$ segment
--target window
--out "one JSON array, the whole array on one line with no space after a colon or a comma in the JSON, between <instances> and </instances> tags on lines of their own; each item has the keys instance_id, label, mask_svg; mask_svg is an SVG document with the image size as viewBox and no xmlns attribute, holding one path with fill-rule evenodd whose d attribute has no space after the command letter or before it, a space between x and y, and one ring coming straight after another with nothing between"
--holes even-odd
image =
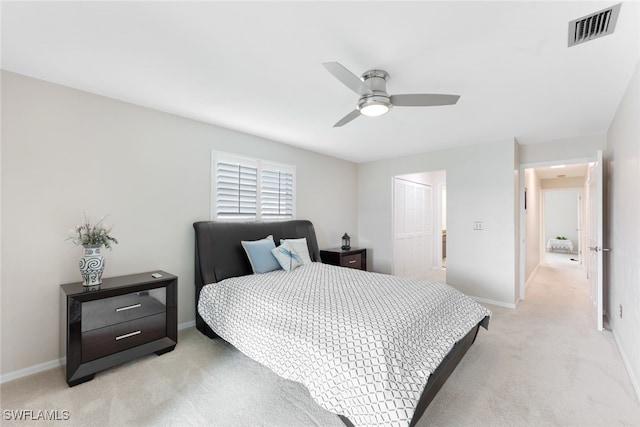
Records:
<instances>
[{"instance_id":1,"label":"window","mask_svg":"<svg viewBox=\"0 0 640 427\"><path fill-rule=\"evenodd\" d=\"M293 219L295 215L295 167L262 160L214 151L212 155L212 220L226 221L241 220L247 221L256 220L272 221Z\"/></svg>"}]
</instances>

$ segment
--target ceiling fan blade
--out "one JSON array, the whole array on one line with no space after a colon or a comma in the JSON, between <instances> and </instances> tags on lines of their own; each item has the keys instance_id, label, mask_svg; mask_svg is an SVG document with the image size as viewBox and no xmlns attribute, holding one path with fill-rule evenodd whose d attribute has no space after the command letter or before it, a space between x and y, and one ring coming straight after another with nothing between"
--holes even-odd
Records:
<instances>
[{"instance_id":1,"label":"ceiling fan blade","mask_svg":"<svg viewBox=\"0 0 640 427\"><path fill-rule=\"evenodd\" d=\"M332 75L353 91L360 95L373 94L373 91L358 77L338 62L328 62L322 64Z\"/></svg>"},{"instance_id":2,"label":"ceiling fan blade","mask_svg":"<svg viewBox=\"0 0 640 427\"><path fill-rule=\"evenodd\" d=\"M356 118L361 115L360 111L357 109L355 109L337 122L333 127L340 127L348 123Z\"/></svg>"},{"instance_id":3,"label":"ceiling fan blade","mask_svg":"<svg viewBox=\"0 0 640 427\"><path fill-rule=\"evenodd\" d=\"M434 106L455 105L460 97L459 95L435 94L401 94L399 95L393 95L390 97L391 103L395 106Z\"/></svg>"}]
</instances>

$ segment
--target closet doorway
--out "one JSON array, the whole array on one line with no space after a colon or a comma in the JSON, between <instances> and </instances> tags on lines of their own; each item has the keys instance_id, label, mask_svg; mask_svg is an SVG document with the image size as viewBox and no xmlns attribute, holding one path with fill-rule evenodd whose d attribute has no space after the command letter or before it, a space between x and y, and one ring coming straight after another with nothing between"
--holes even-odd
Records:
<instances>
[{"instance_id":1,"label":"closet doorway","mask_svg":"<svg viewBox=\"0 0 640 427\"><path fill-rule=\"evenodd\" d=\"M446 221L446 212L443 208L445 195L446 171L437 171L394 176L393 182L393 274L405 277L424 279L445 282L443 259L446 253L446 232L444 228Z\"/></svg>"}]
</instances>

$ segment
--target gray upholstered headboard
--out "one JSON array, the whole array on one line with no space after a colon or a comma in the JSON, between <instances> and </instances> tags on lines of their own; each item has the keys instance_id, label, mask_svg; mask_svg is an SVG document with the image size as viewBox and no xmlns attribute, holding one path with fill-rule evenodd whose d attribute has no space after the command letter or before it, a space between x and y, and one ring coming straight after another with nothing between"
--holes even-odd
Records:
<instances>
[{"instance_id":1,"label":"gray upholstered headboard","mask_svg":"<svg viewBox=\"0 0 640 427\"><path fill-rule=\"evenodd\" d=\"M281 222L256 222L244 223L207 221L197 222L193 224L195 231L195 285L196 325L200 331L211 337L215 336L197 313L197 306L201 289L205 285L220 281L226 278L252 274L252 269L241 243L242 240L258 240L272 234L277 245L281 239L306 237L310 256L313 261L321 262L314 226L309 220L294 220Z\"/></svg>"}]
</instances>

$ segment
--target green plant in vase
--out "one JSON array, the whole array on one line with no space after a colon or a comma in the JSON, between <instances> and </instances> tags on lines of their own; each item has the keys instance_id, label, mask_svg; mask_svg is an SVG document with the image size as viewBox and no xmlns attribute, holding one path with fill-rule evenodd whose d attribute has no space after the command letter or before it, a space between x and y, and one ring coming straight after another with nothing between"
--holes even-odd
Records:
<instances>
[{"instance_id":1,"label":"green plant in vase","mask_svg":"<svg viewBox=\"0 0 640 427\"><path fill-rule=\"evenodd\" d=\"M97 223L91 224L90 220L85 213L83 223L74 228L72 236L69 237L75 245L84 247L84 254L79 263L80 272L83 278L83 286L94 286L100 284L105 265L104 257L101 253L103 246L111 250L113 244L118 244L118 240L110 235L112 229L104 222L107 216L102 217Z\"/></svg>"}]
</instances>

